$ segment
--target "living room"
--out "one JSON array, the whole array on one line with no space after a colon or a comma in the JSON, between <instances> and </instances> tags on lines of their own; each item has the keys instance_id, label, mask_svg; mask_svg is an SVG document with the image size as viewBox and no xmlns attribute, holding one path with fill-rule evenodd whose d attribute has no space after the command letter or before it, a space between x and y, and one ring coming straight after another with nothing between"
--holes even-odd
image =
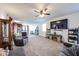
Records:
<instances>
[{"instance_id":1,"label":"living room","mask_svg":"<svg viewBox=\"0 0 79 59\"><path fill-rule=\"evenodd\" d=\"M4 55L5 57L5 54L11 56L52 56L65 55L64 53L59 50L62 50L60 49L64 47L68 48L79 44L79 25L78 21L79 23L78 17L79 19L79 5L78 3L74 4L68 3L64 4L66 3L60 3L62 4L58 3L21 3L17 4L19 3L12 4L14 3L8 4L10 3L4 3L0 4L1 11L0 16L1 16L0 19L1 19L0 22L0 34L1 32L0 36L1 40L0 38L0 45L1 51L5 51L5 50L8 52L4 53ZM7 46L6 48L4 47ZM3 49L4 48L6 49ZM6 54L7 53L9 54ZM61 53L63 54L60 54Z\"/></svg>"}]
</instances>

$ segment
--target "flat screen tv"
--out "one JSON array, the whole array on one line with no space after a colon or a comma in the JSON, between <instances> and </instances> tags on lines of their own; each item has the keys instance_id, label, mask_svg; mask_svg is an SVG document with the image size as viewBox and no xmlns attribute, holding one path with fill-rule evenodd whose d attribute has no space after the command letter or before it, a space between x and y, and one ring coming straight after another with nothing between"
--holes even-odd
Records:
<instances>
[{"instance_id":1,"label":"flat screen tv","mask_svg":"<svg viewBox=\"0 0 79 59\"><path fill-rule=\"evenodd\" d=\"M68 19L62 19L64 20L59 20L50 22L50 29L68 29Z\"/></svg>"}]
</instances>

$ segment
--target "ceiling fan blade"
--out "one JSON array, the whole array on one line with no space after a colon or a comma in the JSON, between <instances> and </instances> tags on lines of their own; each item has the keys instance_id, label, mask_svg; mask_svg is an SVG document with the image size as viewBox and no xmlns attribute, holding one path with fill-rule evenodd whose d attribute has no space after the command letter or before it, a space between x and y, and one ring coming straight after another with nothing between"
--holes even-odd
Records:
<instances>
[{"instance_id":1,"label":"ceiling fan blade","mask_svg":"<svg viewBox=\"0 0 79 59\"><path fill-rule=\"evenodd\" d=\"M50 15L50 13L44 13L44 15Z\"/></svg>"},{"instance_id":2,"label":"ceiling fan blade","mask_svg":"<svg viewBox=\"0 0 79 59\"><path fill-rule=\"evenodd\" d=\"M38 15L34 16L36 17L40 16Z\"/></svg>"},{"instance_id":3,"label":"ceiling fan blade","mask_svg":"<svg viewBox=\"0 0 79 59\"><path fill-rule=\"evenodd\" d=\"M34 12L39 13L41 13L39 11L35 10L34 11Z\"/></svg>"},{"instance_id":4,"label":"ceiling fan blade","mask_svg":"<svg viewBox=\"0 0 79 59\"><path fill-rule=\"evenodd\" d=\"M41 16L43 14L43 10L41 10L40 12Z\"/></svg>"},{"instance_id":5,"label":"ceiling fan blade","mask_svg":"<svg viewBox=\"0 0 79 59\"><path fill-rule=\"evenodd\" d=\"M44 13L44 15L50 15L50 13Z\"/></svg>"},{"instance_id":6,"label":"ceiling fan blade","mask_svg":"<svg viewBox=\"0 0 79 59\"><path fill-rule=\"evenodd\" d=\"M44 10L46 13L47 9L47 8L45 8Z\"/></svg>"}]
</instances>

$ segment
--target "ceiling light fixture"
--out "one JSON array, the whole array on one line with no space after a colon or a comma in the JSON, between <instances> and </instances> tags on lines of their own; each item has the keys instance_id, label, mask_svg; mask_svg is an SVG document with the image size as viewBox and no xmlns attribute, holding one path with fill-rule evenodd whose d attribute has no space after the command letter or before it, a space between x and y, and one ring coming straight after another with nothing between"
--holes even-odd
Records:
<instances>
[{"instance_id":1,"label":"ceiling light fixture","mask_svg":"<svg viewBox=\"0 0 79 59\"><path fill-rule=\"evenodd\" d=\"M46 15L43 14L41 15L38 16L40 17L44 17Z\"/></svg>"},{"instance_id":2,"label":"ceiling light fixture","mask_svg":"<svg viewBox=\"0 0 79 59\"><path fill-rule=\"evenodd\" d=\"M47 15L49 15L51 14L47 12L48 8L45 8L41 10L35 10L33 11L39 14L35 17L40 17L38 16L43 17Z\"/></svg>"}]
</instances>

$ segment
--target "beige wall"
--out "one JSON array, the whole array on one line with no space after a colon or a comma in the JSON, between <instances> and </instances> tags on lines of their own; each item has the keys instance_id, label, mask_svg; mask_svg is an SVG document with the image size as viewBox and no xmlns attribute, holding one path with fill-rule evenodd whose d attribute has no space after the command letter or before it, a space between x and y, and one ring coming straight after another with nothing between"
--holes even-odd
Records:
<instances>
[{"instance_id":1,"label":"beige wall","mask_svg":"<svg viewBox=\"0 0 79 59\"><path fill-rule=\"evenodd\" d=\"M49 19L46 23L45 21L46 25L46 28L50 28L50 22L53 21L65 19L68 19L68 28L70 28L68 29L75 28L79 27L79 12L75 13L67 15L66 15L59 17ZM57 31L59 32L55 31L59 34L62 34L63 38L63 41L68 42L68 30L64 29L66 30L59 31L61 32ZM43 32L42 31L41 25L43 24L41 24L39 25L40 33L41 36L46 36L44 35L47 33ZM51 30L51 34L52 33L56 30Z\"/></svg>"},{"instance_id":2,"label":"beige wall","mask_svg":"<svg viewBox=\"0 0 79 59\"><path fill-rule=\"evenodd\" d=\"M39 35L45 37L46 36L46 32L43 32L42 29L42 24L40 24L38 25L39 29Z\"/></svg>"},{"instance_id":3,"label":"beige wall","mask_svg":"<svg viewBox=\"0 0 79 59\"><path fill-rule=\"evenodd\" d=\"M54 18L52 18L46 22L47 24L47 28L50 28L50 21L62 20L63 19L68 19L68 27L70 28L74 28L79 27L79 12L75 13L63 16Z\"/></svg>"}]
</instances>

